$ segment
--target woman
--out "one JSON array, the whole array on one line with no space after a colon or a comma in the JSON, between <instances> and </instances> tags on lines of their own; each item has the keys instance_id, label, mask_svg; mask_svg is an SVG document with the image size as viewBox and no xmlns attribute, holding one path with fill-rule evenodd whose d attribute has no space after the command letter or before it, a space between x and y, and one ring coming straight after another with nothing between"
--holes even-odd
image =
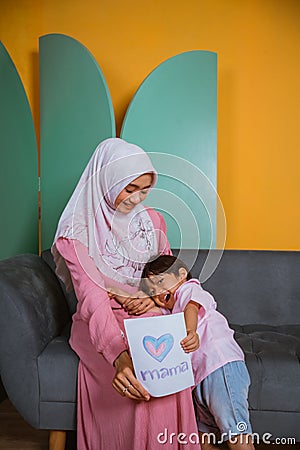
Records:
<instances>
[{"instance_id":1,"label":"woman","mask_svg":"<svg viewBox=\"0 0 300 450\"><path fill-rule=\"evenodd\" d=\"M128 312L106 294L106 286L126 289L131 298L126 302L127 309L136 314L146 313L154 304L149 297L139 299L138 286L144 265L148 259L158 253L171 253L166 237L166 228L162 215L149 208L143 207L141 203L155 183L157 175L147 155L141 148L117 138L111 138L104 141L97 147L60 219L52 250L56 264L58 274L64 282L68 290L74 288L78 301L77 311L74 315L70 343L80 359L78 373L78 403L77 434L78 450L154 450L160 448L165 440L163 449L182 447L177 438L178 433L193 434L194 440L197 430L190 390L162 398L151 398L135 377L131 360L128 354L124 336L123 320L128 317ZM200 448L196 445L187 443L184 448ZM169 439L171 432L176 434Z\"/></svg>"}]
</instances>

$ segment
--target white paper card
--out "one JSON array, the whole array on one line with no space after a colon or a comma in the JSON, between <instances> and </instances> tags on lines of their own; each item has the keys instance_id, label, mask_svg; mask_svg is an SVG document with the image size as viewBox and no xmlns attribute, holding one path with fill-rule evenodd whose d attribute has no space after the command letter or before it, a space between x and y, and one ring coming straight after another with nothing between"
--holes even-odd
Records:
<instances>
[{"instance_id":1,"label":"white paper card","mask_svg":"<svg viewBox=\"0 0 300 450\"><path fill-rule=\"evenodd\" d=\"M181 347L180 342L186 335L186 329L183 313L143 318L127 319L124 322L126 332L134 367L136 376L139 381L152 396L157 397L163 396L178 392L186 388L194 385L194 378L192 370L190 354L185 353Z\"/></svg>"}]
</instances>

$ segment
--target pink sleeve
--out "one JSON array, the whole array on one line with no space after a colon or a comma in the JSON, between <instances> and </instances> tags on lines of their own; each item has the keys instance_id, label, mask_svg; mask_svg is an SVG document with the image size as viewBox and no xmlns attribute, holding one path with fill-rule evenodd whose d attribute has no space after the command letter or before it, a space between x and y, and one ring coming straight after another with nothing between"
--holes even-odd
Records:
<instances>
[{"instance_id":1,"label":"pink sleeve","mask_svg":"<svg viewBox=\"0 0 300 450\"><path fill-rule=\"evenodd\" d=\"M175 312L184 311L187 304L191 301L198 303L201 307L199 310L199 319L203 318L208 310L216 308L216 303L212 295L207 291L203 289L197 280L191 279L180 286L178 292L179 294L176 299L177 304L176 309L172 311Z\"/></svg>"},{"instance_id":2,"label":"pink sleeve","mask_svg":"<svg viewBox=\"0 0 300 450\"><path fill-rule=\"evenodd\" d=\"M110 305L110 300L104 288L104 283L100 273L93 261L88 254L88 249L78 241L61 238L56 243L57 250L64 259L70 273L78 302L77 312L82 320L88 323L91 340L97 351L103 355L107 361L112 364L122 351L126 350L126 345L120 328L114 315Z\"/></svg>"},{"instance_id":3,"label":"pink sleeve","mask_svg":"<svg viewBox=\"0 0 300 450\"><path fill-rule=\"evenodd\" d=\"M161 213L158 212L151 208L147 208L148 213L153 223L156 233L158 244L158 253L161 254L171 255L172 253L169 242L167 236L167 229L165 221Z\"/></svg>"}]
</instances>

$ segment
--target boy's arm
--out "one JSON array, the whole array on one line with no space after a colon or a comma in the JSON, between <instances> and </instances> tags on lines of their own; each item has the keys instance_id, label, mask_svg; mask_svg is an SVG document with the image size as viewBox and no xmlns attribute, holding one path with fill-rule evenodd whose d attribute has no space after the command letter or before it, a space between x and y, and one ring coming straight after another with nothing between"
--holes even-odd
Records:
<instances>
[{"instance_id":1,"label":"boy's arm","mask_svg":"<svg viewBox=\"0 0 300 450\"><path fill-rule=\"evenodd\" d=\"M184 310L184 315L186 326L187 331L187 335L181 342L183 350L187 353L193 352L199 348L199 337L196 331L198 322L198 312L201 305L191 300L186 306Z\"/></svg>"}]
</instances>

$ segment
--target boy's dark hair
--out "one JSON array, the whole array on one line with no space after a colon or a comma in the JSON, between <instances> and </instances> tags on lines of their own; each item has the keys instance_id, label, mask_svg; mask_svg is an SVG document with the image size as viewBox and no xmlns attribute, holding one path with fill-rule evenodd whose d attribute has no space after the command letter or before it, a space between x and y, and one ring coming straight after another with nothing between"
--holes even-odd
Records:
<instances>
[{"instance_id":1,"label":"boy's dark hair","mask_svg":"<svg viewBox=\"0 0 300 450\"><path fill-rule=\"evenodd\" d=\"M184 262L183 262L178 258L172 255L160 255L155 258L148 261L144 267L141 278L141 289L145 291L146 287L144 281L145 278L149 278L150 275L158 275L164 273L172 273L178 276L179 274L179 269L183 267L187 272L187 280L189 280L193 277L191 273Z\"/></svg>"}]
</instances>

